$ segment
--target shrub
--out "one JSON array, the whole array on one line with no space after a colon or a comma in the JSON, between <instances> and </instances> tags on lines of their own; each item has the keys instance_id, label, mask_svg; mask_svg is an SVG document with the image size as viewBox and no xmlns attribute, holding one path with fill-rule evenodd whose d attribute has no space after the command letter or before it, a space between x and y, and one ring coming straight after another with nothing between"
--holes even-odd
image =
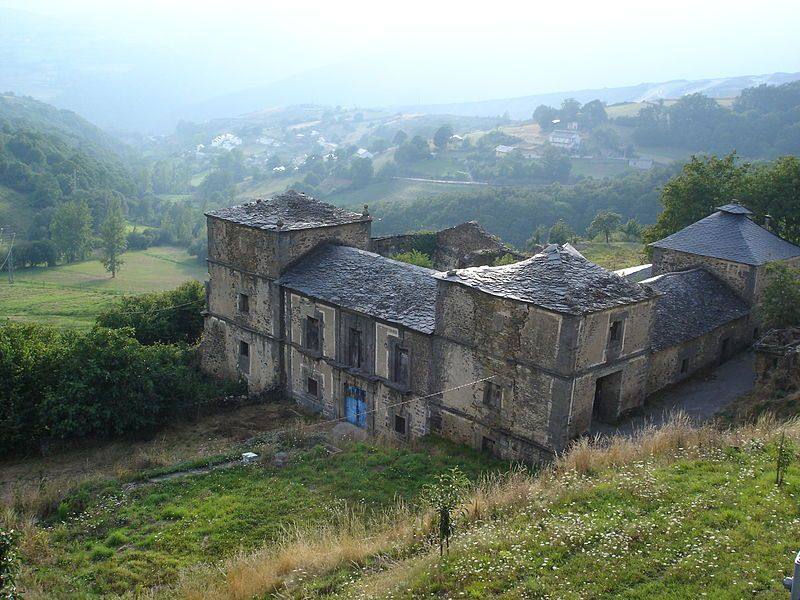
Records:
<instances>
[{"instance_id":1,"label":"shrub","mask_svg":"<svg viewBox=\"0 0 800 600\"><path fill-rule=\"evenodd\" d=\"M99 326L113 329L132 328L136 339L143 344L166 343L195 343L203 332L203 322L202 311L205 306L205 289L203 284L197 281L189 281L170 291L124 297L113 306L105 311L101 312L96 321Z\"/></svg>"},{"instance_id":2,"label":"shrub","mask_svg":"<svg viewBox=\"0 0 800 600\"><path fill-rule=\"evenodd\" d=\"M97 327L87 332L61 331L49 327L29 324L8 324L0 328L0 455L29 449L48 439L66 439L87 436L110 436L154 430L170 415L223 395L241 392L241 386L228 384L205 377L194 366L193 349L185 345L142 344L136 340L131 329L108 329Z\"/></svg>"},{"instance_id":3,"label":"shrub","mask_svg":"<svg viewBox=\"0 0 800 600\"><path fill-rule=\"evenodd\" d=\"M427 268L432 268L433 266L432 260L430 256L416 250L412 250L409 252L396 254L391 257L392 259Z\"/></svg>"}]
</instances>

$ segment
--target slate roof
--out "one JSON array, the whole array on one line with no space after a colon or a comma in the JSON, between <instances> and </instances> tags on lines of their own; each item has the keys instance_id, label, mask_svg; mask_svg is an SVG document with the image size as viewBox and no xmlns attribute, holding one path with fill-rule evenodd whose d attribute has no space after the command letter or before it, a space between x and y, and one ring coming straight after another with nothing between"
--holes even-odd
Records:
<instances>
[{"instance_id":1,"label":"slate roof","mask_svg":"<svg viewBox=\"0 0 800 600\"><path fill-rule=\"evenodd\" d=\"M702 268L668 273L643 281L661 294L656 302L652 341L652 350L660 350L700 336L714 329L748 314L750 310L748 304L737 295L732 289L710 272Z\"/></svg>"},{"instance_id":2,"label":"slate roof","mask_svg":"<svg viewBox=\"0 0 800 600\"><path fill-rule=\"evenodd\" d=\"M288 190L269 199L259 200L206 213L209 216L264 230L296 230L338 225L371 220L370 215L356 213L319 201L308 195L292 190Z\"/></svg>"},{"instance_id":3,"label":"slate roof","mask_svg":"<svg viewBox=\"0 0 800 600\"><path fill-rule=\"evenodd\" d=\"M489 294L530 303L555 312L571 314L583 314L637 302L654 297L654 292L648 288L628 281L612 272L590 262L568 244L562 247L552 244L539 253L528 259L514 264L494 267L484 266L449 271L436 274L436 278L473 287Z\"/></svg>"},{"instance_id":4,"label":"slate roof","mask_svg":"<svg viewBox=\"0 0 800 600\"><path fill-rule=\"evenodd\" d=\"M711 257L749 265L762 265L768 262L800 256L800 248L781 238L749 219L750 211L737 203L719 207L717 212L663 239L649 244L654 247L680 251L697 255Z\"/></svg>"},{"instance_id":5,"label":"slate roof","mask_svg":"<svg viewBox=\"0 0 800 600\"><path fill-rule=\"evenodd\" d=\"M323 245L302 258L285 272L278 281L280 285L318 299L427 334L433 333L435 325L435 310L437 282L433 277L436 271L397 261L367 251L345 246Z\"/></svg>"}]
</instances>

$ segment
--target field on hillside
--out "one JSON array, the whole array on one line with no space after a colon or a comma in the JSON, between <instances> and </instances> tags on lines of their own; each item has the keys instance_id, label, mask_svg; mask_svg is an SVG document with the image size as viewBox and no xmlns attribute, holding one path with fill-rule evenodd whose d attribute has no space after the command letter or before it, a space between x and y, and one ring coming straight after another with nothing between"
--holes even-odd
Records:
<instances>
[{"instance_id":1,"label":"field on hillside","mask_svg":"<svg viewBox=\"0 0 800 600\"><path fill-rule=\"evenodd\" d=\"M50 268L40 267L20 270L16 272L14 285L8 285L6 278L0 278L0 320L9 319L52 324L61 326L90 327L97 313L122 295L143 293L171 289L188 280L195 279L202 280L207 277L206 267L200 263L184 249L171 247L155 247L142 251L128 252L123 255L124 264L115 278L111 278L97 259Z\"/></svg>"},{"instance_id":2,"label":"field on hillside","mask_svg":"<svg viewBox=\"0 0 800 600\"><path fill-rule=\"evenodd\" d=\"M577 249L589 260L609 270L616 270L639 265L648 262L644 254L644 246L637 242L612 242L608 244L602 241L592 241L578 244Z\"/></svg>"},{"instance_id":3,"label":"field on hillside","mask_svg":"<svg viewBox=\"0 0 800 600\"><path fill-rule=\"evenodd\" d=\"M437 473L458 464L472 479L502 464L484 455L434 438L407 448L381 444L337 441L335 447L324 441L320 430L285 436L270 431L304 421L291 404L268 404L243 408L246 415L224 414L160 434L154 443L130 447L135 460L116 463L117 476L111 464L90 468L106 454L101 446L95 451L76 451L75 465L84 460L84 476L94 480L57 497L54 510L38 524L28 524L22 549L25 565L21 582L27 598L91 598L173 584L181 573L199 563L217 563L240 552L283 541L297 531L326 524L347 528L348 521L370 523L401 501L415 501L423 485ZM203 457L202 463L214 463L233 458L246 449L259 453L261 460L180 477L169 475L189 456ZM1 478L26 477L27 490L37 489L37 483L30 481L30 471L38 468L45 476L44 490L57 474L44 459L33 459L24 470L25 460L0 465ZM12 482L6 492L7 503L21 505L25 494L15 493ZM239 427L253 437L238 445L231 431ZM197 442L203 438L222 455L212 456ZM56 458L62 469L70 463L68 452ZM158 469L131 471L138 464L146 468L151 461ZM222 451L221 436L230 444ZM175 442L186 438L189 448ZM253 428L266 431L259 436Z\"/></svg>"},{"instance_id":4,"label":"field on hillside","mask_svg":"<svg viewBox=\"0 0 800 600\"><path fill-rule=\"evenodd\" d=\"M696 429L680 418L661 430L646 429L633 440L619 438L605 444L583 439L552 468L534 476L519 472L501 480L489 481L464 500L449 553L440 559L436 545L427 543L421 532L404 525L410 518L402 513L385 529L370 532L359 547L357 535L342 532L338 538L315 541L313 537L229 562L221 573L208 569L201 578L188 582L183 598L198 594L209 600L270 596L275 591L280 598L333 600L469 598L476 599L595 599L608 598L681 600L758 598L780 600L787 597L781 578L790 573L800 542L800 464L790 465L783 488L775 484L775 454L782 430L795 444L800 438L800 427L796 421L785 425L767 421L730 432L705 427Z\"/></svg>"}]
</instances>

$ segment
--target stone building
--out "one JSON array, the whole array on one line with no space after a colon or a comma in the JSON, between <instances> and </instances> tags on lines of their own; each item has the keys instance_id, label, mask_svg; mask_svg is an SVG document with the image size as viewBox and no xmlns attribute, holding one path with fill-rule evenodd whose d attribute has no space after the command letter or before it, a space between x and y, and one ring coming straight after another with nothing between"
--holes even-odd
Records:
<instances>
[{"instance_id":1,"label":"stone building","mask_svg":"<svg viewBox=\"0 0 800 600\"><path fill-rule=\"evenodd\" d=\"M514 264L433 270L398 262L369 250L377 247L387 254L387 243L370 239L371 216L335 208L293 191L274 198L208 213L209 253L208 305L202 348L204 369L221 377L245 377L252 391L279 388L299 403L330 418L340 418L374 433L405 439L436 433L507 458L543 461L589 430L593 419L612 421L641 405L649 395L729 356L752 338L751 306L761 284L760 264L737 263L733 254L713 247L705 253L693 252L668 237L658 243L654 265L656 276L638 284L591 263L572 247L551 245L535 255ZM746 213L723 207L724 218L736 231L747 232L751 262L756 248L780 248L784 259L800 255L800 250L748 220ZM746 219L771 239L763 238L739 219ZM721 240L732 234L715 225ZM447 260L463 255L458 249Z\"/></svg>"}]
</instances>

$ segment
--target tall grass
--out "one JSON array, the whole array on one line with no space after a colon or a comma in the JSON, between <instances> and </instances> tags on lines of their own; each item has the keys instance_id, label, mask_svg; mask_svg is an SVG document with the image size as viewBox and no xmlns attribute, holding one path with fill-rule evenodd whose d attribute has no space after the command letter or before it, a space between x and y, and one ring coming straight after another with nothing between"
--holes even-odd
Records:
<instances>
[{"instance_id":1,"label":"tall grass","mask_svg":"<svg viewBox=\"0 0 800 600\"><path fill-rule=\"evenodd\" d=\"M242 553L218 565L201 567L185 573L176 587L167 594L191 600L243 600L273 593L290 595L293 588L309 577L320 577L351 565L361 565L417 555L422 560L434 557L431 515L407 505L399 505L384 514L377 524L373 519L368 527L360 512L350 512L335 521L318 528L287 531L284 542L263 548L253 553ZM770 444L783 430L789 438L800 439L800 421L796 419L781 424L769 415L754 423L733 429L718 429L711 426L695 426L685 414L675 414L668 423L660 427L644 427L630 437L582 438L550 465L534 473L524 469L513 469L505 475L486 477L476 485L462 507L462 528L525 505L535 498L544 501L575 492L576 488L591 485L593 475L645 460L667 463L700 455L711 449L742 445L753 440ZM152 597L160 597L163 591L152 591Z\"/></svg>"}]
</instances>

